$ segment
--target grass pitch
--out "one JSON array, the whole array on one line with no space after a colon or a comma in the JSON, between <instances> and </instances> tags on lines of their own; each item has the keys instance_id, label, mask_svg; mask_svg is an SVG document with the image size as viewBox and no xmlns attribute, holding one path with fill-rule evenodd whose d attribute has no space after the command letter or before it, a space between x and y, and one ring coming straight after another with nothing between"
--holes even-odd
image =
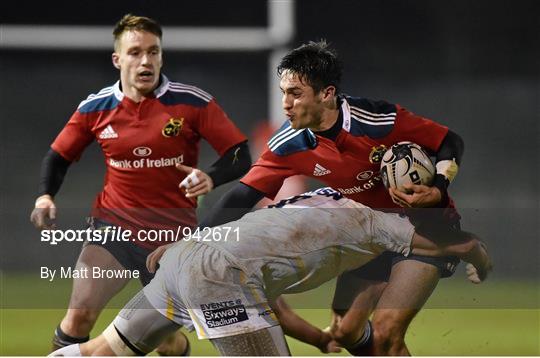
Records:
<instances>
[{"instance_id":1,"label":"grass pitch","mask_svg":"<svg viewBox=\"0 0 540 358\"><path fill-rule=\"evenodd\" d=\"M489 281L479 286L469 284L456 274L456 278L442 281L426 306L413 321L406 339L413 355L474 356L522 355L533 356L540 355L540 293L538 282ZM4 272L0 278L0 355L46 355L49 351L52 332L63 316L71 286L70 280L59 280L52 284L36 278L36 274L8 274ZM330 314L328 308L333 294L333 283L329 283L316 290L288 297L288 302L305 318L320 328L328 325ZM108 325L119 309L140 287L135 280L118 296L111 302L110 309L105 310L97 323L92 335L96 335ZM191 333L192 355L214 356L218 354L208 341L198 341L195 335ZM317 349L289 338L290 347L293 355L321 355Z\"/></svg>"}]
</instances>

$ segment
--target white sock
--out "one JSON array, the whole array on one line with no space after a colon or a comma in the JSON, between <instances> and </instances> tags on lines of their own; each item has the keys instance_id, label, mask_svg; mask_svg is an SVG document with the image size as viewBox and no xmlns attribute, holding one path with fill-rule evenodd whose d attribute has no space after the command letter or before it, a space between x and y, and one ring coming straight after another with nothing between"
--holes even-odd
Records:
<instances>
[{"instance_id":1,"label":"white sock","mask_svg":"<svg viewBox=\"0 0 540 358\"><path fill-rule=\"evenodd\" d=\"M80 349L80 344L73 344L59 349L53 352L48 355L49 357L54 356L82 356Z\"/></svg>"}]
</instances>

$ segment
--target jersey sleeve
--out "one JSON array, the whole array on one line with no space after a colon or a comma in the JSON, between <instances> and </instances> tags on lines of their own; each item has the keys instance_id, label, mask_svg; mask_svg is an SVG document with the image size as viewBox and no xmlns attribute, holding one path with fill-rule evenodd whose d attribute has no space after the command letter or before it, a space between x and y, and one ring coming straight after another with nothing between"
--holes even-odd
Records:
<instances>
[{"instance_id":1,"label":"jersey sleeve","mask_svg":"<svg viewBox=\"0 0 540 358\"><path fill-rule=\"evenodd\" d=\"M436 152L440 146L448 131L448 127L435 122L431 120L417 115L398 105L396 105L397 109L397 114L394 129L390 134L391 142L396 143L402 141L412 141L432 151Z\"/></svg>"},{"instance_id":2,"label":"jersey sleeve","mask_svg":"<svg viewBox=\"0 0 540 358\"><path fill-rule=\"evenodd\" d=\"M202 111L199 118L199 125L198 130L201 135L214 149L221 156L231 147L239 143L247 140L244 134L240 131L214 99L213 98Z\"/></svg>"},{"instance_id":3,"label":"jersey sleeve","mask_svg":"<svg viewBox=\"0 0 540 358\"><path fill-rule=\"evenodd\" d=\"M67 160L72 162L78 160L84 150L94 139L94 135L90 128L91 128L89 116L76 111L56 138L50 147Z\"/></svg>"},{"instance_id":4,"label":"jersey sleeve","mask_svg":"<svg viewBox=\"0 0 540 358\"><path fill-rule=\"evenodd\" d=\"M285 179L289 177L297 174L287 162L283 160L283 157L280 157L274 154L267 148L250 170L240 181L245 184L259 191L264 193L267 198L274 199L281 188Z\"/></svg>"}]
</instances>

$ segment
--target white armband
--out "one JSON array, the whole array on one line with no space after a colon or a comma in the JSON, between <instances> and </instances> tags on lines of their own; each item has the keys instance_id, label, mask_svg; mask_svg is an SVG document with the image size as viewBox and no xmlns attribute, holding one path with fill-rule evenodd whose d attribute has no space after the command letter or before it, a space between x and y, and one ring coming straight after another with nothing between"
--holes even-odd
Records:
<instances>
[{"instance_id":1,"label":"white armband","mask_svg":"<svg viewBox=\"0 0 540 358\"><path fill-rule=\"evenodd\" d=\"M449 180L447 181L452 182L456 176L459 168L458 167L457 163L453 160L443 160L436 163L436 173L444 176Z\"/></svg>"}]
</instances>

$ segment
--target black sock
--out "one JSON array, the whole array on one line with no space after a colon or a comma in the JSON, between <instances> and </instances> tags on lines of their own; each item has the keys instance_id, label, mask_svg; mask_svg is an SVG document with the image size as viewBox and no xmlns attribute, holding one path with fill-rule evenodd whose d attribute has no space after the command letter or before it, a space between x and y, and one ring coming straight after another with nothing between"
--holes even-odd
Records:
<instances>
[{"instance_id":1,"label":"black sock","mask_svg":"<svg viewBox=\"0 0 540 358\"><path fill-rule=\"evenodd\" d=\"M53 344L59 348L61 348L72 344L83 343L88 341L89 340L89 336L83 337L73 337L68 335L61 330L60 325L56 328L53 340Z\"/></svg>"},{"instance_id":2,"label":"black sock","mask_svg":"<svg viewBox=\"0 0 540 358\"><path fill-rule=\"evenodd\" d=\"M361 338L351 346L344 348L352 355L357 356L362 355L366 355L366 351L373 342L372 327L370 320L367 320L365 327L364 332Z\"/></svg>"}]
</instances>

